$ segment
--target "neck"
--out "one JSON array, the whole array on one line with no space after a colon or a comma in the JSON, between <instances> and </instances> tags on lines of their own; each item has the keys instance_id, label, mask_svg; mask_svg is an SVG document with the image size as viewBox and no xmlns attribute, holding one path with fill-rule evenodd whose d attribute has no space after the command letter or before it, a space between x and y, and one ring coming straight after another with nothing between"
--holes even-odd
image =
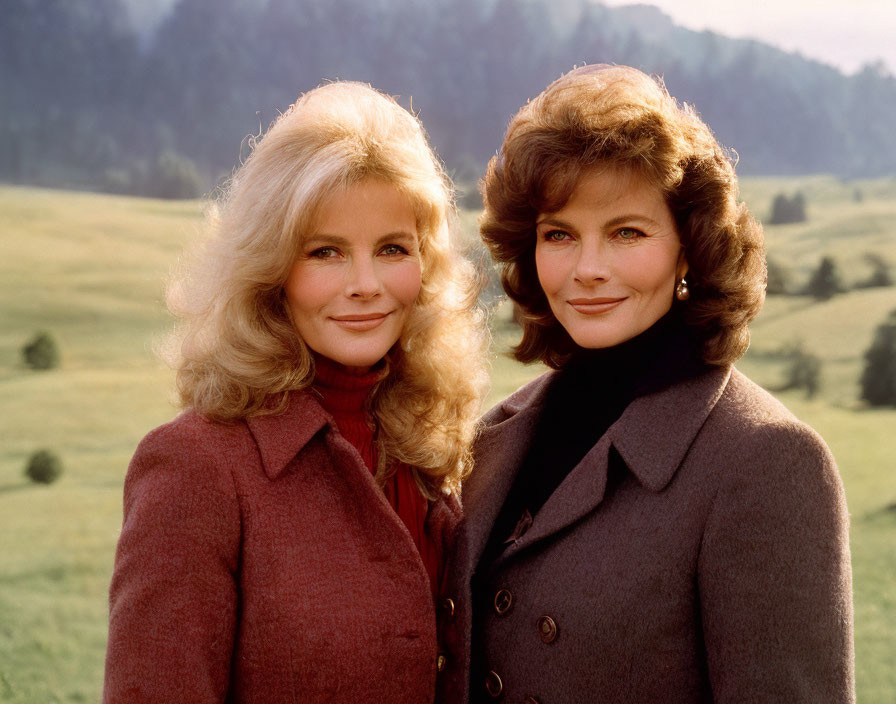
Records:
<instances>
[{"instance_id":1,"label":"neck","mask_svg":"<svg viewBox=\"0 0 896 704\"><path fill-rule=\"evenodd\" d=\"M658 390L699 372L703 367L698 348L682 318L679 311L674 307L649 328L633 338L613 347L597 349L578 348L563 369L565 376L576 379L576 383L584 383L591 389L598 387L628 402L636 396Z\"/></svg>"},{"instance_id":2,"label":"neck","mask_svg":"<svg viewBox=\"0 0 896 704\"><path fill-rule=\"evenodd\" d=\"M364 413L367 399L374 386L382 379L384 368L375 366L360 374L357 367L347 367L323 357L315 357L315 375L313 386L320 396L322 405L332 413Z\"/></svg>"}]
</instances>

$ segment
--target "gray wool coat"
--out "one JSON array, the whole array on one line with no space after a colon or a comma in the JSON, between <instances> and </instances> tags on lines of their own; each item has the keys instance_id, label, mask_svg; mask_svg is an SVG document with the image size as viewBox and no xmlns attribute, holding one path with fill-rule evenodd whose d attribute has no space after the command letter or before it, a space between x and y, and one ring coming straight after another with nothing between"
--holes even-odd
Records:
<instances>
[{"instance_id":1,"label":"gray wool coat","mask_svg":"<svg viewBox=\"0 0 896 704\"><path fill-rule=\"evenodd\" d=\"M834 460L821 438L757 385L732 368L716 368L700 377L634 400L544 504L531 525L478 579L482 585L485 670L470 682L471 580L495 519L526 453L552 373L541 375L488 413L475 450L475 469L463 489L464 516L449 584L455 608L445 635L447 665L439 678L439 701L449 704L469 700L551 704L596 702L625 704L727 702L840 704L854 701L851 580L846 503Z\"/></svg>"}]
</instances>

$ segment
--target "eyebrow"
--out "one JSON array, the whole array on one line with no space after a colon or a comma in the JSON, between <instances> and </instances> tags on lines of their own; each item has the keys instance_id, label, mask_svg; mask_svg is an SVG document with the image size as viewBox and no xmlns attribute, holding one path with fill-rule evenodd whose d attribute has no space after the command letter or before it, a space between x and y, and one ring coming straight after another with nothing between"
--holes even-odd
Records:
<instances>
[{"instance_id":1,"label":"eyebrow","mask_svg":"<svg viewBox=\"0 0 896 704\"><path fill-rule=\"evenodd\" d=\"M604 223L604 227L612 227L629 222L643 222L654 226L658 228L660 225L653 219L643 214L635 213L618 216Z\"/></svg>"},{"instance_id":2,"label":"eyebrow","mask_svg":"<svg viewBox=\"0 0 896 704\"><path fill-rule=\"evenodd\" d=\"M647 216L642 214L625 214L613 218L603 223L602 228L613 227L626 223L637 222L645 223L653 226L659 228L659 223ZM536 220L536 227L544 224L554 226L570 229L574 229L572 225L560 218L549 216L541 220Z\"/></svg>"},{"instance_id":3,"label":"eyebrow","mask_svg":"<svg viewBox=\"0 0 896 704\"><path fill-rule=\"evenodd\" d=\"M302 239L302 245L306 247L318 245L328 245L333 244L341 246L345 246L351 244L350 239L339 235L332 235L324 233L315 233ZM403 231L397 231L381 235L374 244L379 245L389 242L407 240L413 241L417 238L414 233Z\"/></svg>"},{"instance_id":4,"label":"eyebrow","mask_svg":"<svg viewBox=\"0 0 896 704\"><path fill-rule=\"evenodd\" d=\"M572 229L572 225L564 220L550 216L541 219L536 221L536 227L542 225L547 225L560 227L570 229Z\"/></svg>"}]
</instances>

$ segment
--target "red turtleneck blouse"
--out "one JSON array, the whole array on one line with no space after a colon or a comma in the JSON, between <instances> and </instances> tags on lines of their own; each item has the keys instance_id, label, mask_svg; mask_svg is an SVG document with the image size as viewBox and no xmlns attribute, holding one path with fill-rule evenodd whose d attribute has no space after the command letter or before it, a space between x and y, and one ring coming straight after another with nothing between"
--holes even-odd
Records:
<instances>
[{"instance_id":1,"label":"red turtleneck blouse","mask_svg":"<svg viewBox=\"0 0 896 704\"><path fill-rule=\"evenodd\" d=\"M371 473L376 474L378 455L372 429L367 419L366 404L369 393L380 377L380 371L374 370L362 375L351 375L343 367L318 356L316 360L316 374L313 388L319 394L323 408L331 414L340 432L358 451ZM443 558L440 545L429 536L425 529L425 521L428 509L428 502L418 489L408 465L400 463L396 470L387 480L383 488L385 494L391 505L407 528L417 547L429 576L434 595L437 595L442 575Z\"/></svg>"}]
</instances>

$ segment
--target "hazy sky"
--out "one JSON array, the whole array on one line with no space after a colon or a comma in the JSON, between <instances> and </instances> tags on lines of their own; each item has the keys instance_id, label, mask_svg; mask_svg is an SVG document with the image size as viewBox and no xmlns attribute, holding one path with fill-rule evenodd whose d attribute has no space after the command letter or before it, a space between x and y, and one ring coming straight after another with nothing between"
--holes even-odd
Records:
<instances>
[{"instance_id":1,"label":"hazy sky","mask_svg":"<svg viewBox=\"0 0 896 704\"><path fill-rule=\"evenodd\" d=\"M641 3L658 6L679 25L696 30L709 29L727 36L756 38L789 51L798 51L808 57L832 64L850 74L870 61L883 60L890 72L896 75L896 0L646 0ZM631 0L599 0L606 5L622 5L637 4Z\"/></svg>"}]
</instances>

